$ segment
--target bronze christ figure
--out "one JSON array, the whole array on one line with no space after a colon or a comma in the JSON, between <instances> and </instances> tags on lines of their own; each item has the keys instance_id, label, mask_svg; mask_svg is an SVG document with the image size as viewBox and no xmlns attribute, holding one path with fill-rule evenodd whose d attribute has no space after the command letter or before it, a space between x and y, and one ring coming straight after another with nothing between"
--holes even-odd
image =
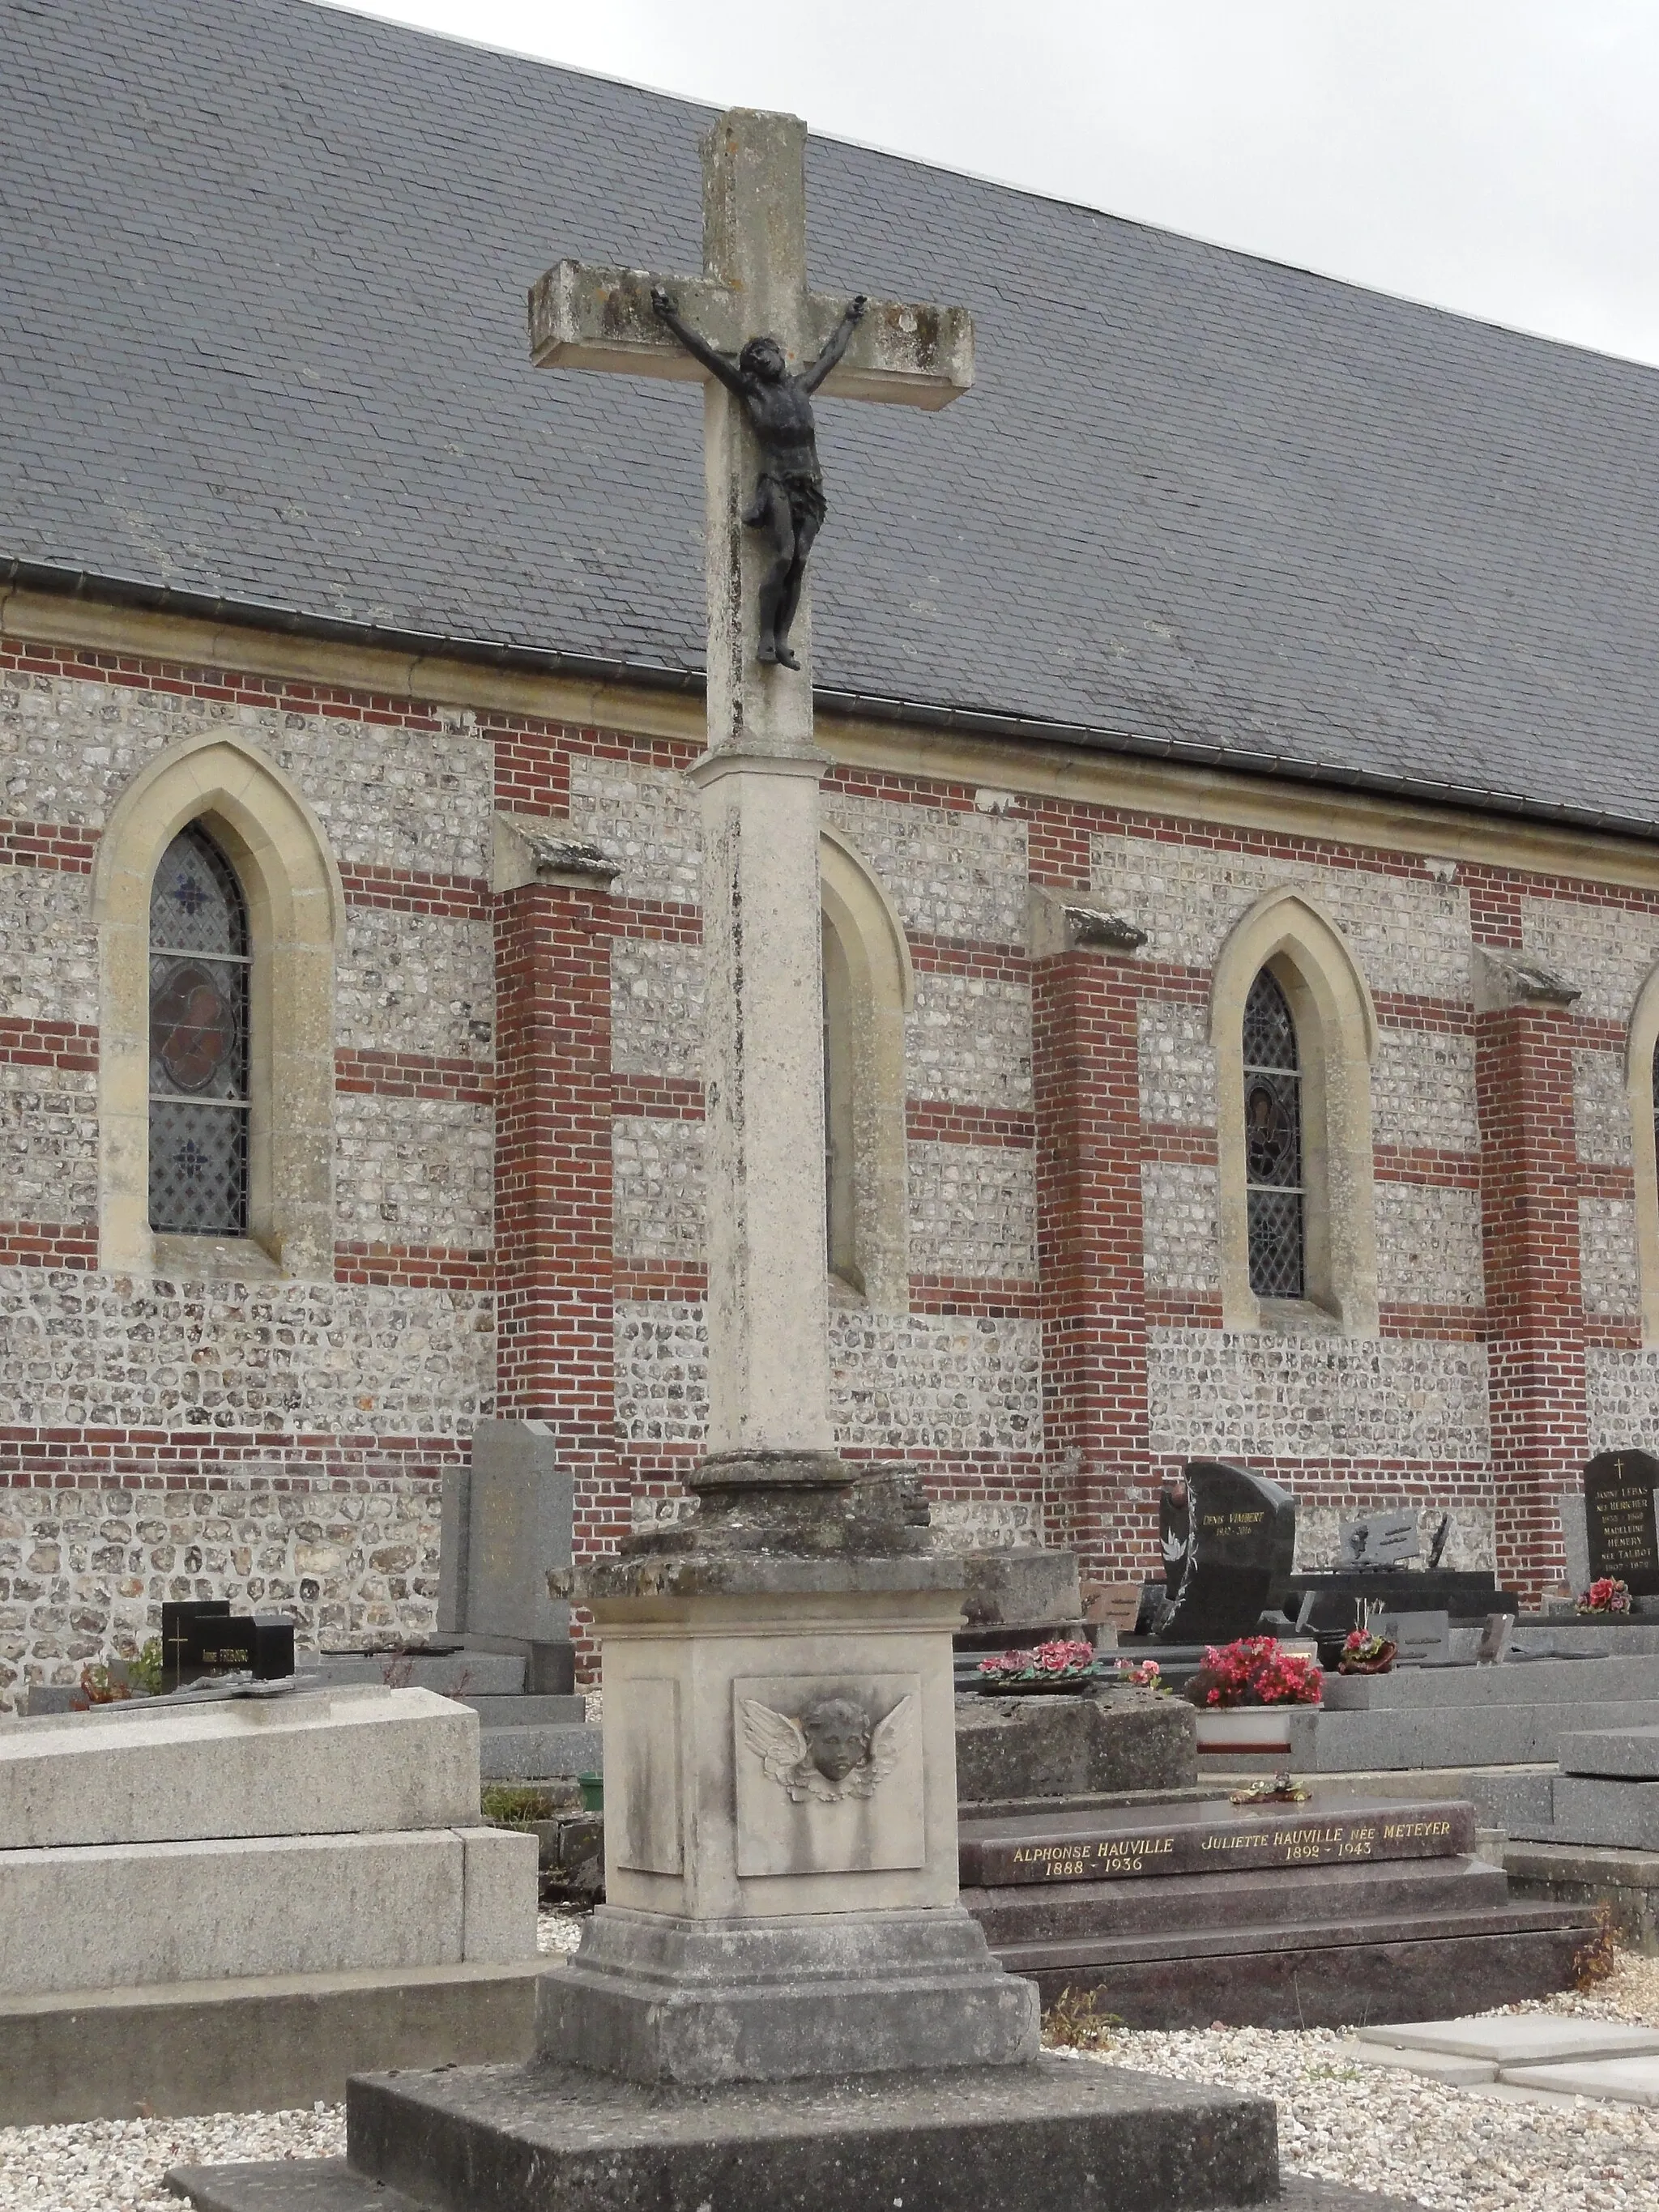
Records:
<instances>
[{"instance_id":1,"label":"bronze christ figure","mask_svg":"<svg viewBox=\"0 0 1659 2212\"><path fill-rule=\"evenodd\" d=\"M741 401L760 448L762 465L753 499L742 515L744 525L766 532L773 557L759 592L758 661L798 669L799 663L789 647L789 632L798 607L808 556L827 512L811 398L841 360L867 304L862 294L854 298L817 359L798 376L788 374L784 350L776 339L766 335L750 339L735 360L710 345L680 317L670 293L656 285L651 301L657 315L690 353Z\"/></svg>"}]
</instances>

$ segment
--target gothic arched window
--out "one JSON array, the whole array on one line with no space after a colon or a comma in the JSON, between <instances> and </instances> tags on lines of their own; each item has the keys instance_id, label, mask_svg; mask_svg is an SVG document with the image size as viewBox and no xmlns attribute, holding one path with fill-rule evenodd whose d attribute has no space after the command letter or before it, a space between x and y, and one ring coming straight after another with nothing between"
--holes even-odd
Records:
<instances>
[{"instance_id":1,"label":"gothic arched window","mask_svg":"<svg viewBox=\"0 0 1659 2212\"><path fill-rule=\"evenodd\" d=\"M248 1191L248 1028L250 952L246 905L229 863L199 824L180 830L165 850L154 877L149 912L149 1223L160 1232L241 1236L246 1228Z\"/></svg>"},{"instance_id":2,"label":"gothic arched window","mask_svg":"<svg viewBox=\"0 0 1659 2212\"><path fill-rule=\"evenodd\" d=\"M1243 1079L1250 1287L1258 1297L1299 1298L1304 1295L1305 1218L1299 1064L1294 1023L1286 995L1265 966L1253 980L1243 1018Z\"/></svg>"}]
</instances>

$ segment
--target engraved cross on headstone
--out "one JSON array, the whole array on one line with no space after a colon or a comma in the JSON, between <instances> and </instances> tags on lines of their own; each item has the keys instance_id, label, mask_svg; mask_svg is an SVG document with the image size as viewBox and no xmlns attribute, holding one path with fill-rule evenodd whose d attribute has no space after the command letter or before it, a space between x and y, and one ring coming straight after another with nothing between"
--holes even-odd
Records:
<instances>
[{"instance_id":1,"label":"engraved cross on headstone","mask_svg":"<svg viewBox=\"0 0 1659 2212\"><path fill-rule=\"evenodd\" d=\"M849 303L806 289L805 125L793 117L737 109L721 115L702 142L703 275L693 278L561 261L531 291L532 356L538 365L704 381L708 749L691 773L702 793L709 1379L703 1488L848 1480L835 1455L828 1401L828 1305L824 1224L818 781L826 761L813 747L810 597L803 595L791 635L799 671L758 663L757 589L768 549L742 520L755 491L759 457L741 404L683 348L653 309L653 288L667 288L684 319L716 350L734 356L753 337L776 337L793 374L817 357ZM823 393L939 410L969 387L973 327L965 310L871 301Z\"/></svg>"}]
</instances>

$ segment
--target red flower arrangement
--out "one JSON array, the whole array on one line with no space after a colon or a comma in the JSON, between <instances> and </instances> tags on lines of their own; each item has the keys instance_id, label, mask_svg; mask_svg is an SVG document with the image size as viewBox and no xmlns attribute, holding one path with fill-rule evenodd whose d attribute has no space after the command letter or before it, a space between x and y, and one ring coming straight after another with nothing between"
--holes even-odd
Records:
<instances>
[{"instance_id":1,"label":"red flower arrangement","mask_svg":"<svg viewBox=\"0 0 1659 2212\"><path fill-rule=\"evenodd\" d=\"M1397 1653L1396 1643L1365 1628L1355 1628L1346 1638L1339 1662L1339 1672L1345 1674L1382 1674L1391 1670Z\"/></svg>"},{"instance_id":2,"label":"red flower arrangement","mask_svg":"<svg viewBox=\"0 0 1659 2212\"><path fill-rule=\"evenodd\" d=\"M1632 1608L1631 1593L1623 1580L1612 1577L1601 1577L1593 1582L1586 1592L1577 1600L1576 1609L1581 1614L1619 1615L1630 1613Z\"/></svg>"},{"instance_id":3,"label":"red flower arrangement","mask_svg":"<svg viewBox=\"0 0 1659 2212\"><path fill-rule=\"evenodd\" d=\"M1294 1704L1317 1705L1321 1701L1323 1675L1316 1663L1305 1656L1285 1651L1275 1637L1261 1636L1238 1639L1223 1647L1206 1647L1203 1664L1187 1686L1185 1694L1193 1704L1206 1709Z\"/></svg>"}]
</instances>

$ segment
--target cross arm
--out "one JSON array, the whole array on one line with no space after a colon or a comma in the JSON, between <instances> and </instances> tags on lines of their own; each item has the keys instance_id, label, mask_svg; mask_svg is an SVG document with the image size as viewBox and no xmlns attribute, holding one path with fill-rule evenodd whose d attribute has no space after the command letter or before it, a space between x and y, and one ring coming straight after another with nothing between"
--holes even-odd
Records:
<instances>
[{"instance_id":1,"label":"cross arm","mask_svg":"<svg viewBox=\"0 0 1659 2212\"><path fill-rule=\"evenodd\" d=\"M974 327L970 313L960 307L870 301L842 359L820 388L827 396L910 405L937 411L971 388L974 374ZM805 301L803 359L814 361L834 336L851 295L809 294Z\"/></svg>"},{"instance_id":2,"label":"cross arm","mask_svg":"<svg viewBox=\"0 0 1659 2212\"><path fill-rule=\"evenodd\" d=\"M536 366L613 370L659 379L702 381L707 374L658 319L650 303L653 286L661 283L672 293L682 316L717 350L735 356L748 338L763 334L742 322L739 294L708 277L672 277L563 260L547 271L530 291L531 352ZM973 319L962 308L872 301L841 360L821 389L830 396L942 409L971 386L974 371ZM851 295L807 294L797 345L794 333L776 331L797 368L817 358L836 330Z\"/></svg>"},{"instance_id":3,"label":"cross arm","mask_svg":"<svg viewBox=\"0 0 1659 2212\"><path fill-rule=\"evenodd\" d=\"M723 284L702 277L664 278L646 271L606 268L565 259L546 272L532 289L529 299L531 349L535 366L610 370L673 380L703 380L707 373L660 322L651 305L652 287L661 283L672 293L681 315L716 349L735 355L749 334L738 328L732 294Z\"/></svg>"}]
</instances>

